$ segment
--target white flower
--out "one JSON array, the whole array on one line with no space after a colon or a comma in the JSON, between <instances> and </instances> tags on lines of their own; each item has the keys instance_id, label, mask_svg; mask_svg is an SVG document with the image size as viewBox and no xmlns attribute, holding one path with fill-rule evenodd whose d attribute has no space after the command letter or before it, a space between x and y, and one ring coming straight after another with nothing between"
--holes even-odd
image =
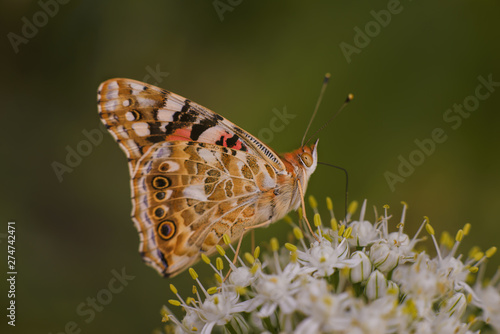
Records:
<instances>
[{"instance_id":1,"label":"white flower","mask_svg":"<svg viewBox=\"0 0 500 334\"><path fill-rule=\"evenodd\" d=\"M322 238L321 242L315 241L311 247L304 252L298 251L299 262L304 266L304 273L313 273L313 277L323 277L332 275L336 269L351 268L355 266L360 262L359 258L348 259L349 251L347 239L343 239L341 243L336 247L331 242L324 238Z\"/></svg>"},{"instance_id":2,"label":"white flower","mask_svg":"<svg viewBox=\"0 0 500 334\"><path fill-rule=\"evenodd\" d=\"M301 268L295 263L289 263L280 274L275 274L269 275L262 272L254 285L256 295L252 302L252 309L261 306L261 310L257 313L261 317L268 317L275 311L278 306L283 314L288 314L293 312L297 306L293 296L299 289L301 283L295 279Z\"/></svg>"},{"instance_id":3,"label":"white flower","mask_svg":"<svg viewBox=\"0 0 500 334\"><path fill-rule=\"evenodd\" d=\"M348 294L344 293L334 295L328 290L326 282L323 280L312 279L307 282L297 295L297 302L299 310L307 316L297 327L294 333L299 334L318 333L322 332L343 331L347 330L350 322L349 310L352 302Z\"/></svg>"},{"instance_id":4,"label":"white flower","mask_svg":"<svg viewBox=\"0 0 500 334\"><path fill-rule=\"evenodd\" d=\"M471 325L477 331L484 329L483 321L500 332L500 270L486 286L483 282L484 264L496 251L495 246L484 252L474 249L466 260L457 251L462 239L470 231L468 224L458 231L454 242L449 234L444 233L439 245L427 216L413 238L404 233L406 204L403 205L402 217L395 232L390 232L388 207L384 206L385 214L373 224L365 218L366 200L363 204L359 220L350 221L356 205L351 205L345 220L338 224L333 214L332 200L326 200L331 217L331 228L322 226L316 199L311 201L314 212L315 236L288 217L296 243L291 242L280 248L276 237L270 240L271 251L259 257L260 247L252 253L244 253L245 262L237 255L235 264L222 247L216 246L220 256L213 265L207 256L201 257L214 271L218 285L205 289L193 268L188 270L200 289L193 289L194 296L184 300L172 284L171 289L178 299L168 300L172 305L182 307L186 313L180 321L166 308L163 314L175 324L175 333L287 333L386 334L443 333L472 334ZM428 253L415 251L415 245L422 239L417 237L424 227L434 243L435 251ZM473 289L466 281L478 272ZM235 253L228 236L223 236L229 250Z\"/></svg>"}]
</instances>

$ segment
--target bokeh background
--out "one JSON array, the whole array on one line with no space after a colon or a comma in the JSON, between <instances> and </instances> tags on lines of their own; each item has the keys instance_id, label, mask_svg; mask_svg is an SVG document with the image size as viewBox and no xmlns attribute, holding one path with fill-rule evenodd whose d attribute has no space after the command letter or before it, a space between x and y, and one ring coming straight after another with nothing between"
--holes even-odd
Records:
<instances>
[{"instance_id":1,"label":"bokeh background","mask_svg":"<svg viewBox=\"0 0 500 334\"><path fill-rule=\"evenodd\" d=\"M263 136L274 150L285 153L298 147L318 96L324 73L333 75L312 130L318 129L339 108L348 93L354 93L355 99L320 135L319 156L322 161L342 166L349 171L349 199L369 199L369 219L373 219L372 206L391 205L393 228L399 220L402 199L410 204L405 229L412 235L427 214L436 230L454 233L469 221L473 228L460 249L464 254L475 244L484 249L500 244L499 194L500 86L454 129L442 118L448 109L474 95L480 76L500 82L498 13L500 9L499 1L407 1L319 1L315 2L213 1L59 1L3 0L0 13L2 33L1 62L2 188L0 202L1 271L6 275L6 221L15 220L17 229L17 327L7 328L3 310L1 325L9 333L58 333L81 329L81 333L149 333L162 327L159 310L172 296L168 283L173 283L186 295L191 289L192 280L186 273L167 281L143 263L138 253L138 236L129 216L131 208L128 170L125 157L109 134L59 179L54 170L54 162L67 165L66 154L87 139L83 131L99 129L95 92L100 82L113 77L126 77L146 81L181 94L217 112L252 133ZM391 189L386 179L385 172L398 173L399 155L406 159L418 148L414 141L428 139L435 128L441 128L447 138L414 171ZM307 191L317 197L324 213L324 196L333 196L337 213L343 214L344 176L335 169L319 166ZM114 272L123 270L134 278L92 317L87 303L107 288ZM275 235L284 241L289 230L282 221L256 233L259 242ZM285 110L294 116L281 131L267 132L275 112ZM372 11L387 10L388 6L398 11L385 26L376 23ZM2 311L7 305L5 278L1 280ZM500 263L498 255L487 264L490 275ZM40 26L35 31L23 26L35 19ZM355 35L370 28L368 40ZM40 14L44 5L54 15ZM340 46L354 50L346 57ZM209 276L203 264L195 268Z\"/></svg>"}]
</instances>

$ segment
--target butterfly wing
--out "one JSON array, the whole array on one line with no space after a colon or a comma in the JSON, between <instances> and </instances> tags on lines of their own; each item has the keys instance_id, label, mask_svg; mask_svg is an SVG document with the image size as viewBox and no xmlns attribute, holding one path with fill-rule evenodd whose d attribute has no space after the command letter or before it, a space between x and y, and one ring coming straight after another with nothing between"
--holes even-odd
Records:
<instances>
[{"instance_id":1,"label":"butterfly wing","mask_svg":"<svg viewBox=\"0 0 500 334\"><path fill-rule=\"evenodd\" d=\"M243 228L265 220L274 213L269 211L269 199L262 195L266 190L274 188L276 184L276 173L269 174L268 170L273 170L265 161L247 153L215 145L194 142L174 141L155 144L145 155L138 160L132 179L133 199L133 218L141 238L140 250L145 261L164 276L173 276L186 268L198 259L200 252L213 253L216 244L222 244L222 235L227 234L233 241L243 233Z\"/></svg>"},{"instance_id":2,"label":"butterfly wing","mask_svg":"<svg viewBox=\"0 0 500 334\"><path fill-rule=\"evenodd\" d=\"M155 143L166 141L191 141L212 144L248 152L267 161L277 171L285 171L285 166L277 154L259 140L221 116L208 109L185 98L173 93L146 83L128 79L111 79L99 85L98 94L98 108L101 119L130 160L130 168L133 169L138 159Z\"/></svg>"},{"instance_id":3,"label":"butterfly wing","mask_svg":"<svg viewBox=\"0 0 500 334\"><path fill-rule=\"evenodd\" d=\"M277 174L285 170L284 164L277 154L254 137L221 116L178 95L148 84L126 79L111 79L100 85L98 93L98 106L101 119L129 159L133 204L132 216L140 235L141 241L140 251L145 261L164 276L173 276L197 260L200 251L212 253L225 232L233 241L240 236L244 227L263 222L274 216L272 193L277 181Z\"/></svg>"}]
</instances>

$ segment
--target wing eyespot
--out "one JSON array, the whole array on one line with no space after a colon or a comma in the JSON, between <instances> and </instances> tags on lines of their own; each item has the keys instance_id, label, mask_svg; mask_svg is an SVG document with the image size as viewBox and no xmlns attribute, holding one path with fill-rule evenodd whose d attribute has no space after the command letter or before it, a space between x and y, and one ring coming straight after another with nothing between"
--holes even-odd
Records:
<instances>
[{"instance_id":1,"label":"wing eyespot","mask_svg":"<svg viewBox=\"0 0 500 334\"><path fill-rule=\"evenodd\" d=\"M170 184L171 183L169 179L165 177L161 176L157 176L153 179L152 184L153 188L157 189L158 190L162 189L167 188Z\"/></svg>"},{"instance_id":2,"label":"wing eyespot","mask_svg":"<svg viewBox=\"0 0 500 334\"><path fill-rule=\"evenodd\" d=\"M166 221L161 222L158 227L158 235L164 240L169 240L175 235L176 229L174 222L168 220L164 220Z\"/></svg>"},{"instance_id":3,"label":"wing eyespot","mask_svg":"<svg viewBox=\"0 0 500 334\"><path fill-rule=\"evenodd\" d=\"M165 207L163 206L159 206L154 209L154 215L157 219L161 219L165 217L166 213Z\"/></svg>"}]
</instances>

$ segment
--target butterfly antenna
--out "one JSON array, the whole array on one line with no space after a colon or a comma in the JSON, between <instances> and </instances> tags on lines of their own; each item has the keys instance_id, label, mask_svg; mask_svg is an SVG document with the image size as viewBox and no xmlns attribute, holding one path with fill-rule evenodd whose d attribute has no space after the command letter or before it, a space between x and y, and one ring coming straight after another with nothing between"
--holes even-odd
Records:
<instances>
[{"instance_id":1,"label":"butterfly antenna","mask_svg":"<svg viewBox=\"0 0 500 334\"><path fill-rule=\"evenodd\" d=\"M348 94L344 102L337 112L322 126L309 138L305 144L306 145L308 144L310 140L314 137L326 127L330 122L334 120L345 107L353 98L353 94Z\"/></svg>"},{"instance_id":2,"label":"butterfly antenna","mask_svg":"<svg viewBox=\"0 0 500 334\"><path fill-rule=\"evenodd\" d=\"M345 211L344 214L345 212L344 218L347 224L347 216L348 198L348 173L346 169L338 166L327 163L322 162L318 162L318 164L329 166L343 171L345 175L345 181L346 179L345 186L345 208L344 206Z\"/></svg>"},{"instance_id":3,"label":"butterfly antenna","mask_svg":"<svg viewBox=\"0 0 500 334\"><path fill-rule=\"evenodd\" d=\"M314 110L313 115L312 115L303 137L302 139L301 146L302 148L304 145L304 141L308 132L309 129L318 110L325 91L331 76L330 73L326 73L323 82L319 97Z\"/></svg>"}]
</instances>

